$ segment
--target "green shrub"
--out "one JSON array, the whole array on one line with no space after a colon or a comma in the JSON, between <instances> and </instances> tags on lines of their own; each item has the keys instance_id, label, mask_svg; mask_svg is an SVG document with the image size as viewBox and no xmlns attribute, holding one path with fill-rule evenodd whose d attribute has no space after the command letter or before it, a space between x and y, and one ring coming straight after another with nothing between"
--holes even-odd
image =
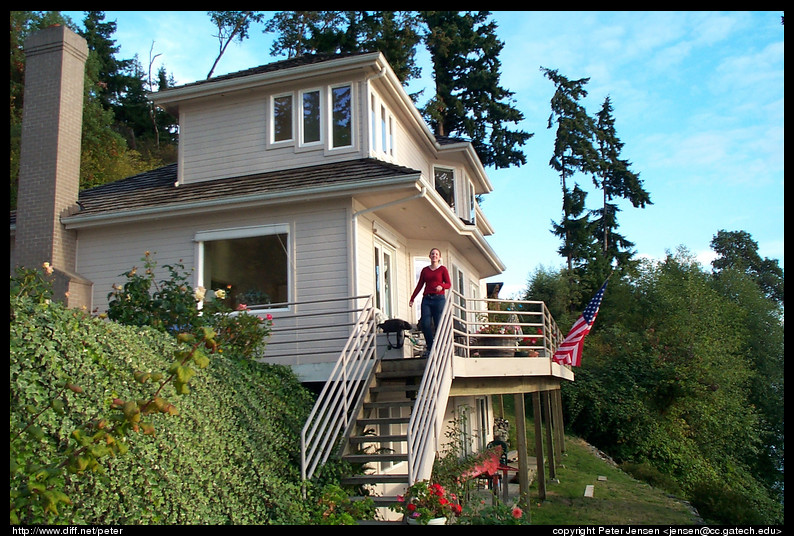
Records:
<instances>
[{"instance_id":1,"label":"green shrub","mask_svg":"<svg viewBox=\"0 0 794 536\"><path fill-rule=\"evenodd\" d=\"M260 357L263 353L267 340L271 334L272 318L269 314L262 316L250 314L245 306L241 306L234 312L227 304L227 294L231 289L217 289L213 291L198 287L194 290L189 283L189 276L181 262L163 266L170 276L158 281L155 276L157 264L150 252L146 251L142 259L143 269L136 267L122 274L127 279L123 285L113 284L113 291L108 296L108 317L112 320L130 326L150 326L158 330L173 333L195 331L203 327L211 327L216 331L218 343L224 351L246 358Z\"/></svg>"},{"instance_id":2,"label":"green shrub","mask_svg":"<svg viewBox=\"0 0 794 536\"><path fill-rule=\"evenodd\" d=\"M637 479L646 482L654 487L662 489L674 495L681 495L682 491L676 480L669 475L663 473L647 462L639 463L625 462L620 465L622 470Z\"/></svg>"},{"instance_id":3,"label":"green shrub","mask_svg":"<svg viewBox=\"0 0 794 536\"><path fill-rule=\"evenodd\" d=\"M749 500L746 493L737 492L727 485L713 481L697 484L690 494L690 501L704 519L708 522L729 525L744 525L767 524L768 522L758 510L756 504Z\"/></svg>"},{"instance_id":4,"label":"green shrub","mask_svg":"<svg viewBox=\"0 0 794 536\"><path fill-rule=\"evenodd\" d=\"M93 472L48 474L46 469L61 460L74 440L70 434L107 415L119 415L113 399L137 401L149 397L156 385L135 381L171 367L180 346L176 338L149 327L129 327L95 318L50 301L40 292L25 294L25 277L18 277L11 284L10 369L10 437L12 523L14 501L18 501L17 522L26 523L109 524L258 524L303 523L311 518L300 492L299 431L310 409L311 397L288 368L214 354L205 369L191 379L191 395L179 398L172 383L163 388L161 398L175 403L179 415L162 415L151 433L128 431L119 441L126 451L103 457Z\"/></svg>"}]
</instances>

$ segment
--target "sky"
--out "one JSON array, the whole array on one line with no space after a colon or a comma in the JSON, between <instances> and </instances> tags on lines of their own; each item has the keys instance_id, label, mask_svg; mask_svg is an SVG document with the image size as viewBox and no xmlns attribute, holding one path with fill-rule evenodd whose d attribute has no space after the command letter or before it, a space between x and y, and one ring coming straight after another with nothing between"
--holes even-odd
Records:
<instances>
[{"instance_id":1,"label":"sky","mask_svg":"<svg viewBox=\"0 0 794 536\"><path fill-rule=\"evenodd\" d=\"M589 78L581 104L593 116L610 96L617 135L624 144L621 157L631 162L653 204L636 209L627 201L619 201L618 232L634 243L635 256L659 260L683 247L708 270L713 256L709 243L719 230L748 232L758 244L760 256L778 260L783 268L783 166L783 12L596 12L492 11L503 46L501 54L501 86L513 92L513 104L525 117L515 128L535 134L523 147L528 163L507 169L486 169L495 190L484 198L481 206L496 232L487 239L507 267L504 273L489 280L504 283L501 297L508 298L523 290L536 270L557 270L566 262L557 252L561 241L550 233L552 221L559 222L563 213L560 178L549 166L556 128L547 129L554 86L541 72L542 67L556 70L569 79ZM155 53L154 70L163 65L178 85L205 79L220 48L207 12L173 11L106 11L105 22L115 21L119 60L137 56L144 66ZM249 39L229 45L213 75L220 75L284 59L270 55L271 34L263 34L261 25L251 28ZM595 210L601 198L587 175L572 178L589 193L587 207ZM424 77L411 85L410 92L425 87L432 92L430 70L420 54ZM83 12L63 11L82 27Z\"/></svg>"}]
</instances>

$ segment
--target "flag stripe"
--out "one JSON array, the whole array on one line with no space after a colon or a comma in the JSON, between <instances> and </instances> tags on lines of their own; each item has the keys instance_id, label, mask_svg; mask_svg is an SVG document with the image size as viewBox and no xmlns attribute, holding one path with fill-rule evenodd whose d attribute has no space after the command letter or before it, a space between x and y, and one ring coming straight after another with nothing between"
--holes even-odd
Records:
<instances>
[{"instance_id":1,"label":"flag stripe","mask_svg":"<svg viewBox=\"0 0 794 536\"><path fill-rule=\"evenodd\" d=\"M581 366L582 349L585 337L590 331L599 311L601 302L607 285L608 279L588 304L582 314L573 325L568 334L556 351L552 359L556 362L564 365Z\"/></svg>"}]
</instances>

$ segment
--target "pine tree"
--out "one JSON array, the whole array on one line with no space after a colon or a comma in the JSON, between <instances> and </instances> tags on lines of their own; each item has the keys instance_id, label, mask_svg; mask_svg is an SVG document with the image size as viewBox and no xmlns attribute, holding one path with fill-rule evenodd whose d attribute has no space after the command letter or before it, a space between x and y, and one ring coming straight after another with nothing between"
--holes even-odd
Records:
<instances>
[{"instance_id":1,"label":"pine tree","mask_svg":"<svg viewBox=\"0 0 794 536\"><path fill-rule=\"evenodd\" d=\"M500 86L500 53L504 45L497 37L495 22L488 22L489 12L423 11L420 16L426 26L425 44L430 52L435 83L435 94L423 110L436 136L462 137L470 139L483 165L504 168L514 165L520 166L527 161L521 148L533 134L518 130L511 130L510 124L516 125L523 120L523 114L513 106L512 93Z\"/></svg>"},{"instance_id":2,"label":"pine tree","mask_svg":"<svg viewBox=\"0 0 794 536\"><path fill-rule=\"evenodd\" d=\"M560 176L563 199L563 215L562 222L554 227L553 232L564 240L560 251L566 256L568 271L572 270L579 252L585 249L593 236L585 237L579 229L591 229L573 209L584 203L584 193L576 184L572 190L568 186L568 181L576 172L593 173L597 171L598 156L592 142L596 125L579 101L588 94L584 87L590 79L570 80L557 71L541 67L542 73L555 84L556 89L551 101L551 112L548 122L548 128L552 128L556 121L557 127L553 154L549 164ZM570 198L574 195L582 199ZM578 216L580 221L575 221Z\"/></svg>"},{"instance_id":3,"label":"pine tree","mask_svg":"<svg viewBox=\"0 0 794 536\"><path fill-rule=\"evenodd\" d=\"M488 21L489 12L472 13L431 11L417 12L357 11L303 11L299 12L279 12L266 23L266 31L277 34L270 53L293 57L310 53L332 53L380 50L403 83L420 75L415 59L416 49L422 41L430 52L436 91L422 111L436 136L470 139L483 165L500 168L525 164L525 156L521 148L532 135L512 127L523 120L523 114L513 105L511 92L501 87L499 81L501 64L498 57L504 45L496 36L496 24Z\"/></svg>"},{"instance_id":4,"label":"pine tree","mask_svg":"<svg viewBox=\"0 0 794 536\"><path fill-rule=\"evenodd\" d=\"M618 259L619 263L625 262L633 255L628 251L634 244L615 232L617 226L617 213L620 209L610 201L616 198L628 199L635 208L642 208L651 203L649 194L644 189L638 174L632 171L630 162L621 158L621 152L624 145L617 136L610 97L607 95L600 111L596 115L594 135L597 145L598 160L593 179L595 186L603 190L603 208L592 212L597 216L596 223L597 234L602 243L602 251L608 259Z\"/></svg>"}]
</instances>

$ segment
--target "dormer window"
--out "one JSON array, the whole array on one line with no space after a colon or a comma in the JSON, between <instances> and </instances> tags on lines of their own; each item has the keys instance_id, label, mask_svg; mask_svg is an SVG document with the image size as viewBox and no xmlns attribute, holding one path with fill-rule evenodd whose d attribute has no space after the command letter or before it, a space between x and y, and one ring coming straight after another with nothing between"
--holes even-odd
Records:
<instances>
[{"instance_id":1,"label":"dormer window","mask_svg":"<svg viewBox=\"0 0 794 536\"><path fill-rule=\"evenodd\" d=\"M455 209L455 190L454 173L453 169L440 167L434 167L434 174L435 190L447 203L454 212Z\"/></svg>"}]
</instances>

